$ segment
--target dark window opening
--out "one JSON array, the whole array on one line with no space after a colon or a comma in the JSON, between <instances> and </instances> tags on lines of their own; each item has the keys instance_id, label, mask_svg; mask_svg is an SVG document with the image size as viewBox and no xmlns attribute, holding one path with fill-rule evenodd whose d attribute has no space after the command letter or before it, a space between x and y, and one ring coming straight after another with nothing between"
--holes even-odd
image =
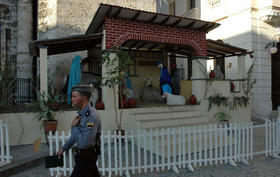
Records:
<instances>
[{"instance_id":1,"label":"dark window opening","mask_svg":"<svg viewBox=\"0 0 280 177\"><path fill-rule=\"evenodd\" d=\"M191 9L195 8L195 0L187 0L187 10L191 10Z\"/></svg>"}]
</instances>

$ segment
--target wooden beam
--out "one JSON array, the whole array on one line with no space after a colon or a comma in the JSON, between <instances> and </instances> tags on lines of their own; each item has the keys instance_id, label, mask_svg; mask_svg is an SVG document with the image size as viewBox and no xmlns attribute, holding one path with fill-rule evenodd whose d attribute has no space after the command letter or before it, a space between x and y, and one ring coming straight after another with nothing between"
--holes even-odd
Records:
<instances>
[{"instance_id":1,"label":"wooden beam","mask_svg":"<svg viewBox=\"0 0 280 177\"><path fill-rule=\"evenodd\" d=\"M137 57L152 58L157 58L161 59L163 56L163 55L162 51L139 51L133 50L123 49L127 51L128 51L129 55L132 57Z\"/></svg>"},{"instance_id":2,"label":"wooden beam","mask_svg":"<svg viewBox=\"0 0 280 177\"><path fill-rule=\"evenodd\" d=\"M110 6L110 7L106 13L105 17L109 16L110 13L112 9L112 6Z\"/></svg>"},{"instance_id":3,"label":"wooden beam","mask_svg":"<svg viewBox=\"0 0 280 177\"><path fill-rule=\"evenodd\" d=\"M177 54L183 55L187 55L186 56L191 54L191 52L183 51L179 50L175 50L173 51Z\"/></svg>"},{"instance_id":4,"label":"wooden beam","mask_svg":"<svg viewBox=\"0 0 280 177\"><path fill-rule=\"evenodd\" d=\"M118 17L118 16L120 13L122 9L120 8L119 8L116 13L111 16L114 17Z\"/></svg>"},{"instance_id":5,"label":"wooden beam","mask_svg":"<svg viewBox=\"0 0 280 177\"><path fill-rule=\"evenodd\" d=\"M168 16L158 24L163 25L169 20L170 17Z\"/></svg>"},{"instance_id":6,"label":"wooden beam","mask_svg":"<svg viewBox=\"0 0 280 177\"><path fill-rule=\"evenodd\" d=\"M138 11L131 19L132 21L136 21L137 17L140 15L140 11Z\"/></svg>"},{"instance_id":7,"label":"wooden beam","mask_svg":"<svg viewBox=\"0 0 280 177\"><path fill-rule=\"evenodd\" d=\"M205 28L209 25L207 23L198 28L196 29L203 31L205 29L207 29Z\"/></svg>"},{"instance_id":8,"label":"wooden beam","mask_svg":"<svg viewBox=\"0 0 280 177\"><path fill-rule=\"evenodd\" d=\"M150 47L149 47L147 51L150 51L157 46L159 45L157 44L154 45Z\"/></svg>"},{"instance_id":9,"label":"wooden beam","mask_svg":"<svg viewBox=\"0 0 280 177\"><path fill-rule=\"evenodd\" d=\"M214 23L210 25L207 29L207 30L204 31L208 32L217 24Z\"/></svg>"},{"instance_id":10,"label":"wooden beam","mask_svg":"<svg viewBox=\"0 0 280 177\"><path fill-rule=\"evenodd\" d=\"M124 47L128 44L129 41L126 41L122 43L121 46Z\"/></svg>"},{"instance_id":11,"label":"wooden beam","mask_svg":"<svg viewBox=\"0 0 280 177\"><path fill-rule=\"evenodd\" d=\"M138 44L140 42L134 42L133 44L129 46L129 50L130 50Z\"/></svg>"},{"instance_id":12,"label":"wooden beam","mask_svg":"<svg viewBox=\"0 0 280 177\"><path fill-rule=\"evenodd\" d=\"M180 23L182 19L180 19L176 20L173 24L172 22L171 26L175 26Z\"/></svg>"},{"instance_id":13,"label":"wooden beam","mask_svg":"<svg viewBox=\"0 0 280 177\"><path fill-rule=\"evenodd\" d=\"M230 48L222 46L217 47L212 45L213 46L210 45L209 47L207 44L207 49L209 50L213 50L220 51L226 53L228 53L235 54L233 53L237 52L239 51L235 51Z\"/></svg>"},{"instance_id":14,"label":"wooden beam","mask_svg":"<svg viewBox=\"0 0 280 177\"><path fill-rule=\"evenodd\" d=\"M193 26L195 23L195 21L194 21L189 24L185 26L185 28L189 28Z\"/></svg>"},{"instance_id":15,"label":"wooden beam","mask_svg":"<svg viewBox=\"0 0 280 177\"><path fill-rule=\"evenodd\" d=\"M147 44L145 43L143 43L137 47L136 50L138 50L145 45Z\"/></svg>"},{"instance_id":16,"label":"wooden beam","mask_svg":"<svg viewBox=\"0 0 280 177\"><path fill-rule=\"evenodd\" d=\"M207 53L208 52L218 55L226 55L226 53L225 52L221 52L218 50L211 49L207 49Z\"/></svg>"},{"instance_id":17,"label":"wooden beam","mask_svg":"<svg viewBox=\"0 0 280 177\"><path fill-rule=\"evenodd\" d=\"M149 23L153 23L155 19L156 19L158 15L154 15L151 19L147 21Z\"/></svg>"}]
</instances>

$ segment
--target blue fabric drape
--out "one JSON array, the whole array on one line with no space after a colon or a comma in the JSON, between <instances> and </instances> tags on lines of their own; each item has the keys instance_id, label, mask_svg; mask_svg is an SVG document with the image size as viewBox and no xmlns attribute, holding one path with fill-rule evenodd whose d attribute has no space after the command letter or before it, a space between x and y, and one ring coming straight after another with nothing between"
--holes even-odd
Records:
<instances>
[{"instance_id":1,"label":"blue fabric drape","mask_svg":"<svg viewBox=\"0 0 280 177\"><path fill-rule=\"evenodd\" d=\"M131 86L131 82L129 76L129 74L127 73L125 78L124 79L126 87L127 88L133 88Z\"/></svg>"},{"instance_id":2,"label":"blue fabric drape","mask_svg":"<svg viewBox=\"0 0 280 177\"><path fill-rule=\"evenodd\" d=\"M161 70L160 82L161 95L165 92L167 92L171 94L172 94L171 84L171 80L167 69L166 67L163 67Z\"/></svg>"},{"instance_id":3,"label":"blue fabric drape","mask_svg":"<svg viewBox=\"0 0 280 177\"><path fill-rule=\"evenodd\" d=\"M72 87L81 83L81 56L75 56L73 60L72 59L72 63L71 65L69 79L67 95L68 95L68 104L71 104L71 91Z\"/></svg>"}]
</instances>

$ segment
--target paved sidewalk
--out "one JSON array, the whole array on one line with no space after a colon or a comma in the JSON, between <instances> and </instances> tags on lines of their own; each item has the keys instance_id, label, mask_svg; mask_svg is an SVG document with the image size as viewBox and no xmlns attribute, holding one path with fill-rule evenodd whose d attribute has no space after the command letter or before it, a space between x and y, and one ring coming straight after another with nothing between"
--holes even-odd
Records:
<instances>
[{"instance_id":1,"label":"paved sidewalk","mask_svg":"<svg viewBox=\"0 0 280 177\"><path fill-rule=\"evenodd\" d=\"M238 166L237 167L233 167L227 164L219 165L208 166L203 168L196 168L194 173L191 172L186 169L182 169L178 175L173 172L168 171L167 173L162 172L158 173L151 173L140 175L136 175L132 177L169 177L169 176L176 177L187 177L185 176L192 177L279 177L280 175L280 160L271 158L260 157L252 161L250 161L250 165L249 166L242 164L238 164Z\"/></svg>"},{"instance_id":2,"label":"paved sidewalk","mask_svg":"<svg viewBox=\"0 0 280 177\"><path fill-rule=\"evenodd\" d=\"M178 175L172 171L167 171L169 170L156 172L155 173L155 169L153 173L149 172L144 174L138 175L130 175L133 177L186 177L184 176L193 177L234 177L238 176L239 177L276 177L280 176L280 159L276 159L269 157L265 157L264 155L254 156L254 159L249 161L250 165L249 166L239 163L237 167L233 167L227 164L215 165L204 167L197 167L193 173L186 169L179 169L180 173ZM49 170L45 168L45 164L40 164L39 166L29 169L17 174L12 176L13 177L46 177L50 176ZM255 128L254 131L254 152L258 152L264 150L265 141L264 137L264 133L265 129L263 128Z\"/></svg>"},{"instance_id":3,"label":"paved sidewalk","mask_svg":"<svg viewBox=\"0 0 280 177\"><path fill-rule=\"evenodd\" d=\"M173 171L169 171L149 173L138 175L130 175L133 177L187 177L185 176L192 177L280 177L280 159L276 159L268 157L261 156L251 161L249 166L239 163L237 167L233 167L229 165L225 164L221 165L216 165L199 168L196 168L194 174L186 169L179 170L179 174L174 173ZM21 173L11 176L12 177L49 177L49 170L45 169L44 164L33 168L32 168Z\"/></svg>"}]
</instances>

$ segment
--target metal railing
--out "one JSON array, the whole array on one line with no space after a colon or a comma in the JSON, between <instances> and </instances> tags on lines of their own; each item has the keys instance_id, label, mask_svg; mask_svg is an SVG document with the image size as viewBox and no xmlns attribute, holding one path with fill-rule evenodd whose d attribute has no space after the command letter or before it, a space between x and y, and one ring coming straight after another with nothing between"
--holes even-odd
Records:
<instances>
[{"instance_id":1,"label":"metal railing","mask_svg":"<svg viewBox=\"0 0 280 177\"><path fill-rule=\"evenodd\" d=\"M31 103L35 101L35 88L34 81L30 78L14 78L16 79L12 79L9 81L2 81L6 83L7 83L4 89L1 89L0 94L1 98L0 105L0 111L3 112L19 112L24 111L24 106L21 106L27 103Z\"/></svg>"},{"instance_id":2,"label":"metal railing","mask_svg":"<svg viewBox=\"0 0 280 177\"><path fill-rule=\"evenodd\" d=\"M15 103L17 104L26 103L30 103L34 101L35 88L34 81L30 78L17 78L15 84L16 84L15 97Z\"/></svg>"},{"instance_id":3,"label":"metal railing","mask_svg":"<svg viewBox=\"0 0 280 177\"><path fill-rule=\"evenodd\" d=\"M266 120L271 118L272 108L268 106L259 104L254 104L252 105L251 116L254 118L262 120Z\"/></svg>"}]
</instances>

